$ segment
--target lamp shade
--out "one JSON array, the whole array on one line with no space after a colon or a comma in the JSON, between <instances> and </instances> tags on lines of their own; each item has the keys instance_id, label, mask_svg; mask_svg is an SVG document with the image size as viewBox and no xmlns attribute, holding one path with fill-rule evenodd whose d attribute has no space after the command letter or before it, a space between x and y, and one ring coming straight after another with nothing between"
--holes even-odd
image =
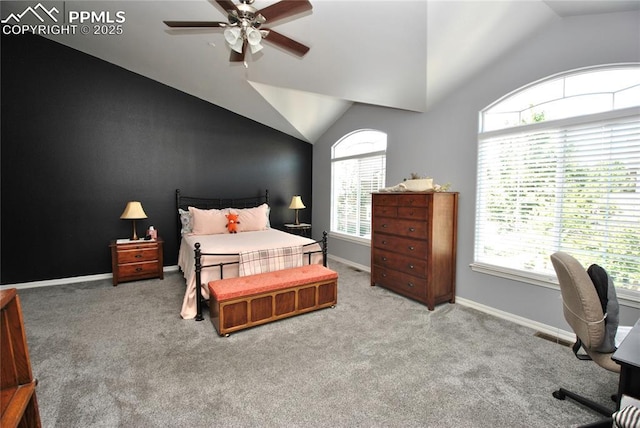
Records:
<instances>
[{"instance_id":1,"label":"lamp shade","mask_svg":"<svg viewBox=\"0 0 640 428\"><path fill-rule=\"evenodd\" d=\"M247 40L250 46L251 53L259 52L263 48L260 43L262 40L262 35L260 31L251 27L247 29L246 34Z\"/></svg>"},{"instance_id":2,"label":"lamp shade","mask_svg":"<svg viewBox=\"0 0 640 428\"><path fill-rule=\"evenodd\" d=\"M289 207L289 209L302 209L306 208L302 201L301 197L297 195L292 197L291 203Z\"/></svg>"},{"instance_id":3,"label":"lamp shade","mask_svg":"<svg viewBox=\"0 0 640 428\"><path fill-rule=\"evenodd\" d=\"M231 28L224 29L224 35L225 39L231 48L233 50L238 53L242 53L244 41L242 34L241 29L236 27Z\"/></svg>"},{"instance_id":4,"label":"lamp shade","mask_svg":"<svg viewBox=\"0 0 640 428\"><path fill-rule=\"evenodd\" d=\"M127 204L120 218L121 219L143 219L147 218L147 216L143 209L142 204L138 201L131 201L127 203Z\"/></svg>"}]
</instances>

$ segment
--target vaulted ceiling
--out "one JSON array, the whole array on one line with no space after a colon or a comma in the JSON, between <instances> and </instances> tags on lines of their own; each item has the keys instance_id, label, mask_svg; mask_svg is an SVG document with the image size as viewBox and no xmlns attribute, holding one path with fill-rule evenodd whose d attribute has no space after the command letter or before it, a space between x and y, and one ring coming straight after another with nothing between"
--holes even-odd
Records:
<instances>
[{"instance_id":1,"label":"vaulted ceiling","mask_svg":"<svg viewBox=\"0 0 640 428\"><path fill-rule=\"evenodd\" d=\"M552 21L575 15L639 9L640 1L548 0L481 1L423 0L311 0L313 10L273 23L273 29L310 47L310 51L302 59L266 42L262 51L254 55L247 54L247 64L229 62L229 48L220 29L173 30L164 25L164 20L191 20L226 21L226 14L214 0L76 1L42 1L44 5L58 4L67 18L69 11L109 11L112 19L118 11L124 11L121 35L74 34L46 36L61 43L190 94L300 139L313 143L355 102L419 112L426 111L461 83ZM2 2L2 17L6 18L11 10L24 10L26 2ZM277 0L256 0L253 6L260 10Z\"/></svg>"}]
</instances>

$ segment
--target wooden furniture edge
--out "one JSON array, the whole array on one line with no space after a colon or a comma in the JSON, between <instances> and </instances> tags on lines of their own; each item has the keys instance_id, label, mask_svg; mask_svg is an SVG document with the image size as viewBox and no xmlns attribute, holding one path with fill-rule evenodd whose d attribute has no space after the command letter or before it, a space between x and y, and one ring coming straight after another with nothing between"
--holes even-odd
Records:
<instances>
[{"instance_id":1,"label":"wooden furniture edge","mask_svg":"<svg viewBox=\"0 0 640 428\"><path fill-rule=\"evenodd\" d=\"M226 300L218 301L213 290L211 285L208 285L211 297L210 304L210 318L216 330L220 336L227 336L231 333L248 328L322 309L330 307L335 307L337 303L337 285L338 277L316 281L312 278L310 282L288 287L256 293L250 289L246 289L248 294ZM224 328L225 322L224 308L236 304L246 302L246 322L235 326ZM252 301L260 298L271 297L271 316L254 321L252 319ZM276 314L276 307L275 300L278 295L291 292L295 292L294 305L294 310L280 314ZM299 291L308 289L313 287L315 291L314 305L303 308L300 308L299 296ZM326 285L331 285L333 299L320 303L320 288ZM215 281L219 286L221 280ZM209 284L215 283L212 280Z\"/></svg>"}]
</instances>

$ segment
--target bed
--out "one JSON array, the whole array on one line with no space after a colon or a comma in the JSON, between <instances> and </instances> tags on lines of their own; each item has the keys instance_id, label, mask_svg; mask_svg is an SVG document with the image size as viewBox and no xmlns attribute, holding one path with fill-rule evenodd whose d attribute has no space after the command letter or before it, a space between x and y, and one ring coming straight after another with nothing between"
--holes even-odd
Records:
<instances>
[{"instance_id":1,"label":"bed","mask_svg":"<svg viewBox=\"0 0 640 428\"><path fill-rule=\"evenodd\" d=\"M178 259L178 265L185 277L186 289L180 314L183 319L191 319L202 320L202 304L209 300L208 282L220 279L249 275L261 269L265 271L284 269L302 264L320 264L327 265L327 234L323 232L323 238L319 241L281 231L271 227L269 219L269 193L267 189L261 196L228 199L220 198L208 198L184 196L178 188L176 192L176 204L180 226L180 245ZM229 211L240 214L239 233L227 233L225 216Z\"/></svg>"}]
</instances>

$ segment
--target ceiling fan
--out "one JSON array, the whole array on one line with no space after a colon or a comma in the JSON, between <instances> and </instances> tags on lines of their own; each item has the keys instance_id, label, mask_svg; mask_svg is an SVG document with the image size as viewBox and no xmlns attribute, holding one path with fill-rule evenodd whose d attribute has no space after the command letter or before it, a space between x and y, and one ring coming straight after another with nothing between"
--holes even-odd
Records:
<instances>
[{"instance_id":1,"label":"ceiling fan","mask_svg":"<svg viewBox=\"0 0 640 428\"><path fill-rule=\"evenodd\" d=\"M259 10L253 7L254 0L240 0L239 5L227 0L215 0L228 14L228 22L202 21L163 21L166 25L172 28L224 28L224 36L231 49L230 62L244 62L247 46L253 54L262 49L261 41L265 40L290 52L301 57L309 51L308 47L271 29L261 27L266 23L271 23L312 9L311 3L307 0L283 0Z\"/></svg>"}]
</instances>

